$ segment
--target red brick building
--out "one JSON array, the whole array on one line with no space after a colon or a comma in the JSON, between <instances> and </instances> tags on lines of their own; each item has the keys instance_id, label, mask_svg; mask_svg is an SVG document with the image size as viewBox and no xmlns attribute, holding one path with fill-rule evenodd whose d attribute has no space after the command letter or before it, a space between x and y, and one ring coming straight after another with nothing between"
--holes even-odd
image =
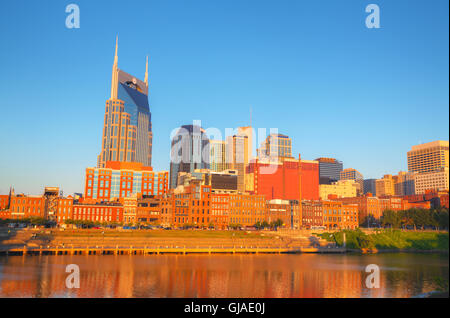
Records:
<instances>
[{"instance_id":1,"label":"red brick building","mask_svg":"<svg viewBox=\"0 0 450 318\"><path fill-rule=\"evenodd\" d=\"M319 161L301 160L301 182L302 200L319 200Z\"/></svg>"},{"instance_id":2,"label":"red brick building","mask_svg":"<svg viewBox=\"0 0 450 318\"><path fill-rule=\"evenodd\" d=\"M261 162L257 160L251 162L247 168L247 188L250 193L266 196L266 200L278 199L287 200L300 200L300 191L302 199L311 200L319 200L319 163L316 161L310 161L291 158L284 158L277 162Z\"/></svg>"},{"instance_id":3,"label":"red brick building","mask_svg":"<svg viewBox=\"0 0 450 318\"><path fill-rule=\"evenodd\" d=\"M358 204L344 204L338 201L322 201L323 215L323 225L328 229L354 229L359 226L358 215Z\"/></svg>"},{"instance_id":4,"label":"red brick building","mask_svg":"<svg viewBox=\"0 0 450 318\"><path fill-rule=\"evenodd\" d=\"M262 195L231 194L230 194L228 200L229 200L228 209L228 225L234 224L235 225L239 225L245 227L250 227L254 226L258 222L263 222L266 218L265 219L266 210L266 206L265 197Z\"/></svg>"},{"instance_id":5,"label":"red brick building","mask_svg":"<svg viewBox=\"0 0 450 318\"><path fill-rule=\"evenodd\" d=\"M212 221L211 212L211 186L201 185L200 180L193 180L190 185L176 190L173 195L174 204L172 210L173 215L172 222L174 226L178 227L188 225L199 227L208 227Z\"/></svg>"},{"instance_id":6,"label":"red brick building","mask_svg":"<svg viewBox=\"0 0 450 318\"><path fill-rule=\"evenodd\" d=\"M310 229L314 227L319 227L323 226L323 214L322 201L304 200L302 202L302 210L301 227L306 229Z\"/></svg>"},{"instance_id":7,"label":"red brick building","mask_svg":"<svg viewBox=\"0 0 450 318\"><path fill-rule=\"evenodd\" d=\"M34 217L45 218L45 201L44 197L40 196L27 196L18 194L18 195L11 196L10 213L8 218L15 219L20 219Z\"/></svg>"},{"instance_id":8,"label":"red brick building","mask_svg":"<svg viewBox=\"0 0 450 318\"><path fill-rule=\"evenodd\" d=\"M70 219L75 220L98 222L102 223L105 222L111 223L112 222L116 222L118 223L123 222L123 207L120 203L98 204L93 204L73 203L73 213Z\"/></svg>"},{"instance_id":9,"label":"red brick building","mask_svg":"<svg viewBox=\"0 0 450 318\"><path fill-rule=\"evenodd\" d=\"M289 201L287 200L273 199L275 200L270 200L266 202L266 214L265 219L269 224L278 220L281 220L283 223L282 227L291 228L291 222L292 224L291 215L291 207Z\"/></svg>"},{"instance_id":10,"label":"red brick building","mask_svg":"<svg viewBox=\"0 0 450 318\"><path fill-rule=\"evenodd\" d=\"M213 193L211 197L211 215L212 221L216 229L226 229L228 225L228 218L230 202L229 197L231 196L228 194L217 194Z\"/></svg>"}]
</instances>

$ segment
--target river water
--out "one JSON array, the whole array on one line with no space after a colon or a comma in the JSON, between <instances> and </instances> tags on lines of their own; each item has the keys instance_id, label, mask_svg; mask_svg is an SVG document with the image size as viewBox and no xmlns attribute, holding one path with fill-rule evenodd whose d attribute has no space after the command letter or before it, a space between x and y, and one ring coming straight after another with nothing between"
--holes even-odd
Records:
<instances>
[{"instance_id":1,"label":"river water","mask_svg":"<svg viewBox=\"0 0 450 318\"><path fill-rule=\"evenodd\" d=\"M448 282L449 276L448 255L393 253L369 255L349 254L341 255L319 254L275 255L168 255L128 256L18 256L0 257L0 297L224 297L228 298L241 297L288 297L292 298L311 297L409 297L437 289L436 279L440 277ZM366 281L368 274L365 270L368 264L376 264L380 270L380 288L367 288ZM80 288L67 288L66 280L70 273L65 273L68 264L77 264L80 271Z\"/></svg>"}]
</instances>

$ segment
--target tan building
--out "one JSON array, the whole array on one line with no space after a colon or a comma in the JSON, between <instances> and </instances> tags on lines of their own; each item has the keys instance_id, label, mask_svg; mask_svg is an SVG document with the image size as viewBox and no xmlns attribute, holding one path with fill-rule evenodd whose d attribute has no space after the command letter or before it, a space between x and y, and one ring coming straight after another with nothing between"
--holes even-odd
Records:
<instances>
[{"instance_id":1,"label":"tan building","mask_svg":"<svg viewBox=\"0 0 450 318\"><path fill-rule=\"evenodd\" d=\"M422 173L438 171L443 168L449 168L449 141L442 141L438 140L440 141L436 141L418 145L412 146L411 150L407 153L408 167L408 171Z\"/></svg>"},{"instance_id":2,"label":"tan building","mask_svg":"<svg viewBox=\"0 0 450 318\"><path fill-rule=\"evenodd\" d=\"M416 194L423 194L427 191L425 190L449 191L449 168L444 168L439 171L434 172L422 173L415 175L415 190Z\"/></svg>"},{"instance_id":3,"label":"tan building","mask_svg":"<svg viewBox=\"0 0 450 318\"><path fill-rule=\"evenodd\" d=\"M340 180L354 180L358 185L359 183L358 195L363 194L364 192L364 178L362 174L358 171L352 168L348 168L343 170L340 173Z\"/></svg>"},{"instance_id":4,"label":"tan building","mask_svg":"<svg viewBox=\"0 0 450 318\"><path fill-rule=\"evenodd\" d=\"M395 195L395 182L393 177L389 174L385 175L384 175L382 179L378 179L375 183L376 187L376 195L379 196L390 196Z\"/></svg>"},{"instance_id":5,"label":"tan building","mask_svg":"<svg viewBox=\"0 0 450 318\"><path fill-rule=\"evenodd\" d=\"M229 168L237 171L238 175L238 192L245 192L245 181L246 167L250 161L251 153L251 143L250 139L246 134L248 131L249 127L244 127L243 129L239 128L239 131L237 135L229 136L227 137L226 152L226 157Z\"/></svg>"},{"instance_id":6,"label":"tan building","mask_svg":"<svg viewBox=\"0 0 450 318\"><path fill-rule=\"evenodd\" d=\"M328 200L330 195L337 197L335 198L353 197L357 197L357 190L360 185L353 180L340 180L329 185L327 184L319 184L319 196L321 200Z\"/></svg>"},{"instance_id":7,"label":"tan building","mask_svg":"<svg viewBox=\"0 0 450 318\"><path fill-rule=\"evenodd\" d=\"M411 195L415 194L414 182L414 178L416 173L412 172L408 172L400 171L397 176L393 176L394 180L395 194L396 196L400 196Z\"/></svg>"}]
</instances>

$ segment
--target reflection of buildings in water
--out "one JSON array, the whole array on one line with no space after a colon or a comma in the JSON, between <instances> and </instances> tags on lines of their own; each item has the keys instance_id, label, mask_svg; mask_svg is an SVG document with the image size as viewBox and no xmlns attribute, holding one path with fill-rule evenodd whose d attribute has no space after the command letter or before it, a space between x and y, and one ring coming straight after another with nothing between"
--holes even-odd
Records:
<instances>
[{"instance_id":1,"label":"reflection of buildings in water","mask_svg":"<svg viewBox=\"0 0 450 318\"><path fill-rule=\"evenodd\" d=\"M361 290L364 278L361 271L357 270L350 270L339 270L323 272L321 276L321 280L323 283L323 292L322 297L327 298L357 298L361 296Z\"/></svg>"},{"instance_id":2,"label":"reflection of buildings in water","mask_svg":"<svg viewBox=\"0 0 450 318\"><path fill-rule=\"evenodd\" d=\"M298 256L250 255L189 255L185 256L165 255L139 257L141 256L42 256L12 257L1 259L2 269L0 280L0 296L5 297L238 297L266 297L270 298L277 297L409 297L433 289L433 277L442 276L448 278L448 267L442 265L442 260L432 266L411 263L409 258L394 261L385 257L370 259L370 262L381 264L380 289L369 289L365 287L367 258L348 258L344 256L307 255ZM64 283L68 274L64 271L68 264L76 264L80 266L81 274L81 289L67 289Z\"/></svg>"}]
</instances>

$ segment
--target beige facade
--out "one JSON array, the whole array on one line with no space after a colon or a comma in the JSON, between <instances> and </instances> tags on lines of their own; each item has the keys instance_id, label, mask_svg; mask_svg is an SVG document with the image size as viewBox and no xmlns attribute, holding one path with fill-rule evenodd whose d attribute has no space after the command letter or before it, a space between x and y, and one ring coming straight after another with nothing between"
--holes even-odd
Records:
<instances>
[{"instance_id":1,"label":"beige facade","mask_svg":"<svg viewBox=\"0 0 450 318\"><path fill-rule=\"evenodd\" d=\"M329 185L327 184L323 184L319 185L319 196L321 200L329 200L329 195L333 195L338 198L353 197L357 197L357 190L359 186L354 180L340 180Z\"/></svg>"},{"instance_id":2,"label":"beige facade","mask_svg":"<svg viewBox=\"0 0 450 318\"><path fill-rule=\"evenodd\" d=\"M389 173L388 175L384 175L382 179L378 179L375 184L376 186L376 195L379 196L391 196L395 195L395 183L394 178Z\"/></svg>"},{"instance_id":3,"label":"beige facade","mask_svg":"<svg viewBox=\"0 0 450 318\"><path fill-rule=\"evenodd\" d=\"M440 170L442 171L424 173L420 173L415 176L415 190L416 194L425 194L426 190L430 190L449 191L449 169L445 168Z\"/></svg>"},{"instance_id":4,"label":"beige facade","mask_svg":"<svg viewBox=\"0 0 450 318\"><path fill-rule=\"evenodd\" d=\"M230 169L236 170L238 174L238 191L242 193L246 191L245 183L246 167L250 161L251 153L251 144L249 138L246 133L251 128L249 127L238 128L239 132L237 135L229 136L227 137L226 150L226 159Z\"/></svg>"},{"instance_id":5,"label":"beige facade","mask_svg":"<svg viewBox=\"0 0 450 318\"><path fill-rule=\"evenodd\" d=\"M443 168L449 168L449 141L435 141L433 142L412 146L411 150L407 153L408 163L408 171L413 172L422 173L438 171Z\"/></svg>"}]
</instances>

